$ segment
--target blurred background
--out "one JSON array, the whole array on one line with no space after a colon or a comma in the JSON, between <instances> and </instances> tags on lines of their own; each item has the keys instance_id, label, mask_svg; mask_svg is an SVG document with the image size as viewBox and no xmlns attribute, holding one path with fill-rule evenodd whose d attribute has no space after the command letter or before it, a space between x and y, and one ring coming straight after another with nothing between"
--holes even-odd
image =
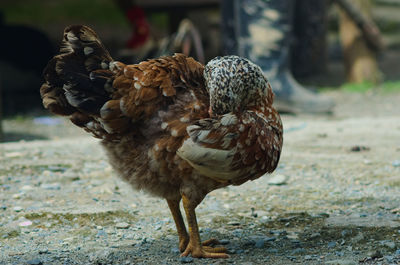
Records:
<instances>
[{"instance_id":1,"label":"blurred background","mask_svg":"<svg viewBox=\"0 0 400 265\"><path fill-rule=\"evenodd\" d=\"M44 0L40 1L28 0L2 0L0 4L0 120L3 120L2 141L28 140L46 137L43 133L36 133L33 124L55 126L63 120L46 116L50 114L42 108L39 90L42 80L41 74L48 60L56 54L65 26L72 24L86 24L96 31L115 60L120 60L126 63L136 63L142 60L176 52L183 52L204 63L216 56L223 54L223 39L221 29L221 1L217 0L136 0L96 0L90 1L68 0ZM323 0L304 0L295 8L294 21L294 34L290 42L291 48L291 69L295 77L303 84L324 91L328 90L349 91L356 93L364 93L400 91L400 0L349 0L345 1ZM360 59L370 68L367 74L356 72ZM349 47L349 40L361 34L363 37L357 45ZM12 128L27 124L24 132L15 133Z\"/></svg>"}]
</instances>

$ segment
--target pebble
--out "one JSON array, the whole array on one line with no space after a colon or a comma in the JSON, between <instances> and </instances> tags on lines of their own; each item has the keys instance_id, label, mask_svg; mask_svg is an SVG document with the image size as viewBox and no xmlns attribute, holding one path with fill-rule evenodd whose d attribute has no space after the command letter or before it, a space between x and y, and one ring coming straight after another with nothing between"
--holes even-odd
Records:
<instances>
[{"instance_id":1,"label":"pebble","mask_svg":"<svg viewBox=\"0 0 400 265\"><path fill-rule=\"evenodd\" d=\"M173 247L172 249L171 247L171 252L174 254L179 254L180 252L179 248L175 247Z\"/></svg>"},{"instance_id":2,"label":"pebble","mask_svg":"<svg viewBox=\"0 0 400 265\"><path fill-rule=\"evenodd\" d=\"M61 188L61 187L60 183L42 183L40 187L47 190L60 190Z\"/></svg>"},{"instance_id":3,"label":"pebble","mask_svg":"<svg viewBox=\"0 0 400 265\"><path fill-rule=\"evenodd\" d=\"M358 265L358 262L354 261L355 260L345 259L338 259L336 260L326 261L325 264L340 265Z\"/></svg>"},{"instance_id":4,"label":"pebble","mask_svg":"<svg viewBox=\"0 0 400 265\"><path fill-rule=\"evenodd\" d=\"M396 243L392 241L385 241L384 243L383 241L383 246L385 246L393 250L396 248Z\"/></svg>"},{"instance_id":5,"label":"pebble","mask_svg":"<svg viewBox=\"0 0 400 265\"><path fill-rule=\"evenodd\" d=\"M230 240L226 239L223 239L219 240L219 243L222 245L226 245L230 243Z\"/></svg>"},{"instance_id":6,"label":"pebble","mask_svg":"<svg viewBox=\"0 0 400 265\"><path fill-rule=\"evenodd\" d=\"M15 206L14 208L13 206L13 210L16 212L20 212L24 209L23 208L19 206Z\"/></svg>"},{"instance_id":7,"label":"pebble","mask_svg":"<svg viewBox=\"0 0 400 265\"><path fill-rule=\"evenodd\" d=\"M400 255L400 249L397 249L395 252L396 255Z\"/></svg>"},{"instance_id":8,"label":"pebble","mask_svg":"<svg viewBox=\"0 0 400 265\"><path fill-rule=\"evenodd\" d=\"M328 247L330 248L334 248L336 246L336 242L334 241L332 241L328 243Z\"/></svg>"},{"instance_id":9,"label":"pebble","mask_svg":"<svg viewBox=\"0 0 400 265\"><path fill-rule=\"evenodd\" d=\"M390 263L392 263L394 260L394 256L390 256L386 255L388 256L384 256L384 259Z\"/></svg>"},{"instance_id":10,"label":"pebble","mask_svg":"<svg viewBox=\"0 0 400 265\"><path fill-rule=\"evenodd\" d=\"M393 167L400 167L400 160L396 160L392 162Z\"/></svg>"},{"instance_id":11,"label":"pebble","mask_svg":"<svg viewBox=\"0 0 400 265\"><path fill-rule=\"evenodd\" d=\"M46 248L42 249L41 248L38 252L40 253L38 254L45 254L49 253L49 250Z\"/></svg>"},{"instance_id":12,"label":"pebble","mask_svg":"<svg viewBox=\"0 0 400 265\"><path fill-rule=\"evenodd\" d=\"M178 260L182 263L192 263L193 262L193 258L191 257L182 257Z\"/></svg>"},{"instance_id":13,"label":"pebble","mask_svg":"<svg viewBox=\"0 0 400 265\"><path fill-rule=\"evenodd\" d=\"M103 236L107 236L107 233L102 229L100 230L98 230L97 235L99 237Z\"/></svg>"},{"instance_id":14,"label":"pebble","mask_svg":"<svg viewBox=\"0 0 400 265\"><path fill-rule=\"evenodd\" d=\"M129 224L125 222L119 222L121 223L117 223L116 226L117 229L126 229L130 227L130 224Z\"/></svg>"},{"instance_id":15,"label":"pebble","mask_svg":"<svg viewBox=\"0 0 400 265\"><path fill-rule=\"evenodd\" d=\"M242 249L238 249L234 250L235 251L231 254L240 254L244 253L244 250Z\"/></svg>"},{"instance_id":16,"label":"pebble","mask_svg":"<svg viewBox=\"0 0 400 265\"><path fill-rule=\"evenodd\" d=\"M19 226L24 227L32 225L32 221L28 220L26 221L24 221L18 224Z\"/></svg>"},{"instance_id":17,"label":"pebble","mask_svg":"<svg viewBox=\"0 0 400 265\"><path fill-rule=\"evenodd\" d=\"M310 235L310 239L315 239L321 236L322 235L318 232L314 233Z\"/></svg>"},{"instance_id":18,"label":"pebble","mask_svg":"<svg viewBox=\"0 0 400 265\"><path fill-rule=\"evenodd\" d=\"M24 191L29 191L33 189L33 187L29 185L25 185L20 189Z\"/></svg>"},{"instance_id":19,"label":"pebble","mask_svg":"<svg viewBox=\"0 0 400 265\"><path fill-rule=\"evenodd\" d=\"M265 243L264 239L259 239L255 241L255 247L258 248L263 248L265 244Z\"/></svg>"},{"instance_id":20,"label":"pebble","mask_svg":"<svg viewBox=\"0 0 400 265\"><path fill-rule=\"evenodd\" d=\"M279 174L272 176L268 181L267 183L270 185L282 185L287 184L287 180L289 179L288 176L282 175L283 174Z\"/></svg>"},{"instance_id":21,"label":"pebble","mask_svg":"<svg viewBox=\"0 0 400 265\"><path fill-rule=\"evenodd\" d=\"M27 264L32 265L41 265L43 264L41 260L36 258L36 259L29 260L28 259Z\"/></svg>"},{"instance_id":22,"label":"pebble","mask_svg":"<svg viewBox=\"0 0 400 265\"><path fill-rule=\"evenodd\" d=\"M236 229L232 231L232 234L237 237L241 237L243 234L243 229Z\"/></svg>"},{"instance_id":23,"label":"pebble","mask_svg":"<svg viewBox=\"0 0 400 265\"><path fill-rule=\"evenodd\" d=\"M298 248L294 249L291 253L291 255L296 255L303 254L307 251L303 248Z\"/></svg>"},{"instance_id":24,"label":"pebble","mask_svg":"<svg viewBox=\"0 0 400 265\"><path fill-rule=\"evenodd\" d=\"M310 255L305 255L304 258L306 260L311 260L312 258L312 256Z\"/></svg>"},{"instance_id":25,"label":"pebble","mask_svg":"<svg viewBox=\"0 0 400 265\"><path fill-rule=\"evenodd\" d=\"M383 257L382 253L378 250L372 250L374 251L370 251L367 255L369 257L373 259L375 259Z\"/></svg>"},{"instance_id":26,"label":"pebble","mask_svg":"<svg viewBox=\"0 0 400 265\"><path fill-rule=\"evenodd\" d=\"M351 147L350 151L354 152L369 151L370 149L369 147L365 146L360 146L356 145L356 146Z\"/></svg>"},{"instance_id":27,"label":"pebble","mask_svg":"<svg viewBox=\"0 0 400 265\"><path fill-rule=\"evenodd\" d=\"M278 249L275 248L274 248L267 249L267 252L270 253L275 254L279 252Z\"/></svg>"}]
</instances>

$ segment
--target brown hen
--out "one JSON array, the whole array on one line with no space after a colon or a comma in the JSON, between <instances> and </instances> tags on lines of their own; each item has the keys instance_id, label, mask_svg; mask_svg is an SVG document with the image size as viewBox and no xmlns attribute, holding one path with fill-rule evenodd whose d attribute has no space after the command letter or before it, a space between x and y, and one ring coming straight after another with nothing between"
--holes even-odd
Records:
<instances>
[{"instance_id":1,"label":"brown hen","mask_svg":"<svg viewBox=\"0 0 400 265\"><path fill-rule=\"evenodd\" d=\"M204 66L193 59L180 54L146 61L136 65L127 65L113 60L92 29L78 25L65 28L60 54L49 62L44 72L45 81L40 90L44 106L54 113L68 116L73 123L101 139L111 164L120 177L130 183L133 187L166 199L174 219L179 236L179 246L182 256L217 258L228 257L225 248L214 248L209 246L218 242L212 239L201 244L195 212L196 207L210 191L230 185L239 185L249 180L253 180L275 169L279 160L282 144L282 125L278 112L272 107L273 95L270 85L259 67L247 60L236 56L217 57ZM187 232L179 207L182 198L189 228Z\"/></svg>"}]
</instances>

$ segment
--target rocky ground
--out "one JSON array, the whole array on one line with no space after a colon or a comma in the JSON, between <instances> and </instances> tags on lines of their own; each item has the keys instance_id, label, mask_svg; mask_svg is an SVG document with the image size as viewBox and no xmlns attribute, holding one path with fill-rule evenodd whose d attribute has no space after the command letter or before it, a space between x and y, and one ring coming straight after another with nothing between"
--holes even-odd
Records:
<instances>
[{"instance_id":1,"label":"rocky ground","mask_svg":"<svg viewBox=\"0 0 400 265\"><path fill-rule=\"evenodd\" d=\"M376 93L358 94L331 92L337 103L334 115L311 116L305 115L283 116L285 131L284 147L279 168L274 174L240 186L217 190L208 195L197 211L202 239L217 237L229 249L230 259L222 260L180 258L174 224L165 201L131 189L127 184L118 179L107 163L105 156L97 142L62 119L51 118L6 120L4 124L7 140L17 140L22 138L27 140L0 144L0 264L243 264L400 264L400 93Z\"/></svg>"}]
</instances>

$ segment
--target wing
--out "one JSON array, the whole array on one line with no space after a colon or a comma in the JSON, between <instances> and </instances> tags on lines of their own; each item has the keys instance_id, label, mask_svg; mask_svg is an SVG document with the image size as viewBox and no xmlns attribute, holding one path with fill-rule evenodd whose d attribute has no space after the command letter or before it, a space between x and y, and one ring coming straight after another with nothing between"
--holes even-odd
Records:
<instances>
[{"instance_id":1,"label":"wing","mask_svg":"<svg viewBox=\"0 0 400 265\"><path fill-rule=\"evenodd\" d=\"M194 96L184 102L188 108L194 108L202 104L198 102L208 102L207 92L204 87L203 65L191 58L181 54L146 61L136 65L127 65L113 60L94 31L85 26L76 25L67 27L64 32L64 36L60 53L50 61L44 72L45 82L41 88L41 94L44 106L56 114L69 116L73 123L91 133L96 137L104 139L119 139L123 134L131 133L151 119L155 123L155 117L159 111L165 111L191 90Z\"/></svg>"},{"instance_id":2,"label":"wing","mask_svg":"<svg viewBox=\"0 0 400 265\"><path fill-rule=\"evenodd\" d=\"M276 167L279 161L283 138L282 137L282 126L279 116L275 110L271 108L265 112L255 111L247 111L240 115L231 113L226 114L221 116L217 119L203 119L186 128L190 137L184 141L177 153L180 157L186 161L196 170L203 175L220 182L235 184L240 184L250 179L254 179L268 172L272 172Z\"/></svg>"},{"instance_id":3,"label":"wing","mask_svg":"<svg viewBox=\"0 0 400 265\"><path fill-rule=\"evenodd\" d=\"M188 118L193 120L192 114L196 112L196 108L207 109L208 101L207 93L204 87L203 72L203 66L193 59L180 54L177 54L171 57L163 57L156 59L143 62L137 65L125 65L116 61L112 70L116 76L113 82L112 86L115 91L111 99L104 104L100 111L100 116L98 120L103 128L110 134L126 131L135 127L141 126L140 130L145 134L155 134L158 128L166 129L176 127L175 131L172 131L172 135L176 134L180 127L174 119L189 114Z\"/></svg>"}]
</instances>

